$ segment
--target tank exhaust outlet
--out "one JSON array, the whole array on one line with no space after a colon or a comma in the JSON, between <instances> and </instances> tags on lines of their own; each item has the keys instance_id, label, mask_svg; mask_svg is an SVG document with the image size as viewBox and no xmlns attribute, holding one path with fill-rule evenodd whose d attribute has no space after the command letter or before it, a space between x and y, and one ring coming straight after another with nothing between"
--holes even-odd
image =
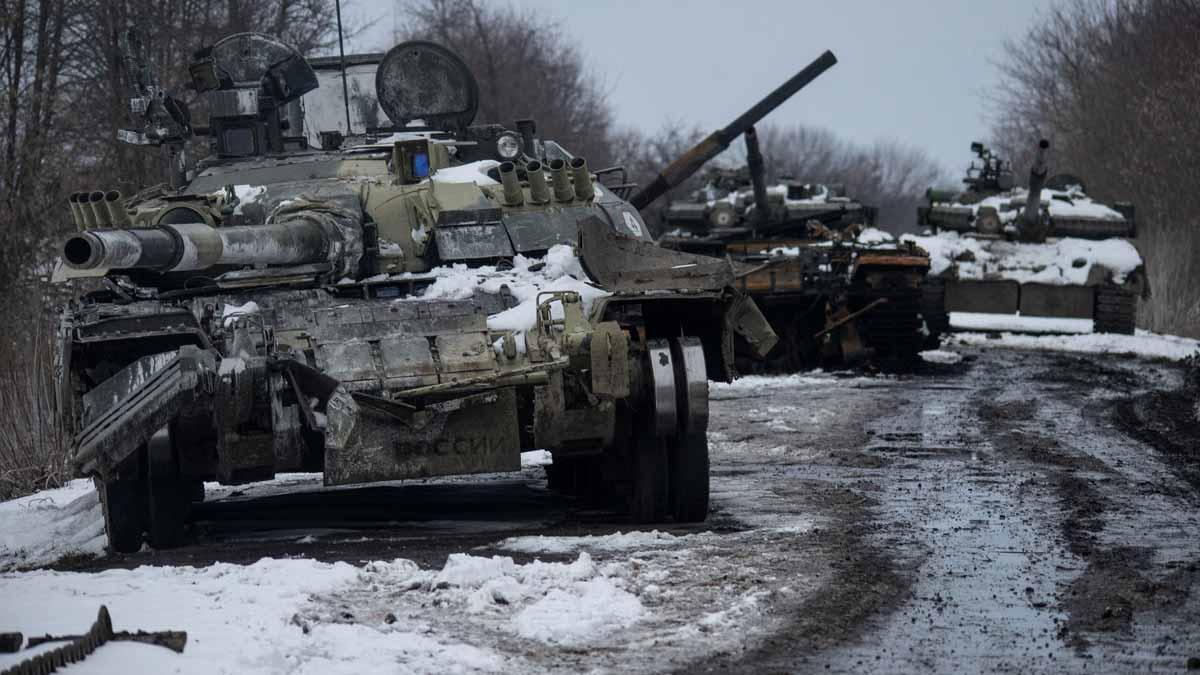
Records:
<instances>
[{"instance_id":1,"label":"tank exhaust outlet","mask_svg":"<svg viewBox=\"0 0 1200 675\"><path fill-rule=\"evenodd\" d=\"M567 171L566 162L561 159L553 159L549 164L555 199L560 202L571 202L575 196L571 186Z\"/></svg>"},{"instance_id":2,"label":"tank exhaust outlet","mask_svg":"<svg viewBox=\"0 0 1200 675\"><path fill-rule=\"evenodd\" d=\"M130 217L123 205L121 192L114 190L105 193L105 206L110 218L110 223L115 227L127 227L132 224Z\"/></svg>"},{"instance_id":3,"label":"tank exhaust outlet","mask_svg":"<svg viewBox=\"0 0 1200 675\"><path fill-rule=\"evenodd\" d=\"M517 176L515 164L511 162L502 162L499 167L499 171L503 188L504 198L505 204L509 206L518 206L524 204L524 193Z\"/></svg>"},{"instance_id":4,"label":"tank exhaust outlet","mask_svg":"<svg viewBox=\"0 0 1200 675\"><path fill-rule=\"evenodd\" d=\"M577 157L571 160L570 164L572 169L575 195L578 200L583 201L591 200L595 195L595 191L592 182L592 178L585 159Z\"/></svg>"},{"instance_id":5,"label":"tank exhaust outlet","mask_svg":"<svg viewBox=\"0 0 1200 675\"><path fill-rule=\"evenodd\" d=\"M105 226L109 224L109 217L108 212L104 204L105 193L97 190L90 193L87 198L87 207L91 210L97 227Z\"/></svg>"},{"instance_id":6,"label":"tank exhaust outlet","mask_svg":"<svg viewBox=\"0 0 1200 675\"><path fill-rule=\"evenodd\" d=\"M82 194L76 191L69 196L68 201L73 222L77 228L81 230L87 226L83 216L83 211L79 202L79 198Z\"/></svg>"},{"instance_id":7,"label":"tank exhaust outlet","mask_svg":"<svg viewBox=\"0 0 1200 675\"><path fill-rule=\"evenodd\" d=\"M526 166L526 170L530 186L530 192L531 202L537 204L544 204L550 201L550 191L546 181L544 170L542 164L536 160L529 162Z\"/></svg>"}]
</instances>

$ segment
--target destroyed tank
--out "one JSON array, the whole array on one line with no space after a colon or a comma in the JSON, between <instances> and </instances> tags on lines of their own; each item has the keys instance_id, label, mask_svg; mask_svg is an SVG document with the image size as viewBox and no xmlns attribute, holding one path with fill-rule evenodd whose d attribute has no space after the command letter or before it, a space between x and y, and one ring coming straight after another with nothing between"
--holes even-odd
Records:
<instances>
[{"instance_id":1,"label":"destroyed tank","mask_svg":"<svg viewBox=\"0 0 1200 675\"><path fill-rule=\"evenodd\" d=\"M125 40L139 130L121 132L126 141L162 146L172 165L172 185L147 188L130 197L102 189L73 194L69 205L79 232L65 241L55 279L88 279L97 287L63 310L59 330L60 390L73 465L99 485L110 546L120 552L183 542L188 514L208 479L230 484L269 479L281 471L323 471L327 486L519 469L522 450L550 450L552 488L626 507L636 521L702 521L708 512L707 379L731 380L736 339L765 354L776 339L753 302L734 289L732 268L726 261L664 251L654 244L638 211L599 181L583 158L535 134L535 123L473 126L479 87L458 56L431 42L404 42L383 55L349 58L359 69L373 63L376 104L393 124L390 129L305 130L299 100L325 110L319 76L301 54L269 36L243 32L198 52L190 74L211 112L206 126L193 122L184 105L151 83L136 38ZM207 139L210 154L193 166L186 160L194 144Z\"/></svg>"},{"instance_id":2,"label":"destroyed tank","mask_svg":"<svg viewBox=\"0 0 1200 675\"><path fill-rule=\"evenodd\" d=\"M929 236L905 237L930 251L934 263L927 284L929 295L941 297L946 311L1055 319L1044 324L1046 330L1078 330L1078 324L1069 325L1056 319L1090 320L1094 332L1134 333L1138 298L1149 292L1142 258L1132 241L1136 235L1135 209L1131 203L1102 203L1088 197L1083 180L1069 173L1050 176L1044 153L1051 147L1047 140L1039 141L1026 188L1017 187L1011 166L980 142L970 146L979 161L969 166L963 189L930 189L927 193L928 204L919 208L919 223L930 228ZM963 327L991 327L990 317L965 317Z\"/></svg>"},{"instance_id":3,"label":"destroyed tank","mask_svg":"<svg viewBox=\"0 0 1200 675\"><path fill-rule=\"evenodd\" d=\"M781 340L762 366L772 370L792 371L824 364L871 364L893 371L912 367L920 350L936 344L941 325L925 310L922 281L931 266L927 253L912 244L896 242L890 235L874 228L876 210L846 197L844 186L804 183L789 179L767 186L763 158L754 127L730 130L745 135L748 165L742 168L710 170L705 186L686 199L671 201L662 211L665 233L659 240L660 245L674 250L728 257L739 263L737 287L757 300Z\"/></svg>"}]
</instances>

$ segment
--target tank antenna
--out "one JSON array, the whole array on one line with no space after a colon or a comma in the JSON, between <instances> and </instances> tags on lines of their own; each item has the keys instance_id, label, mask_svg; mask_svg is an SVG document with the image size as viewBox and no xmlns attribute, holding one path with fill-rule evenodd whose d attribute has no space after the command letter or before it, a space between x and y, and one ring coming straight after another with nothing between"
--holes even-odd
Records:
<instances>
[{"instance_id":1,"label":"tank antenna","mask_svg":"<svg viewBox=\"0 0 1200 675\"><path fill-rule=\"evenodd\" d=\"M348 94L347 76L341 13L341 5L340 0L336 0L336 10L339 40L340 61L341 73L343 88L343 98L345 110L347 126L347 136L351 135L352 131Z\"/></svg>"}]
</instances>

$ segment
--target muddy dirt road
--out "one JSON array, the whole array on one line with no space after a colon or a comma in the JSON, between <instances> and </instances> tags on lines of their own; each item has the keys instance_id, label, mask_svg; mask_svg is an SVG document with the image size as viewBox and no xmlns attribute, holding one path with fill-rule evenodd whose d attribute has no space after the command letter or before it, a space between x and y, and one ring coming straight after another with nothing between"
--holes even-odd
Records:
<instances>
[{"instance_id":1,"label":"muddy dirt road","mask_svg":"<svg viewBox=\"0 0 1200 675\"><path fill-rule=\"evenodd\" d=\"M713 513L701 528L657 527L660 532L634 541L607 535L631 529L612 514L580 511L568 500L546 491L541 468L482 480L339 490L323 499L317 477L292 475L271 485L213 491L199 518L200 541L181 550L59 564L86 573L145 565L192 565L291 557L356 563L405 557L425 569L440 569L455 552L567 563L587 551L603 576L633 598L627 620L598 624L589 638L569 643L509 632L505 606L480 611L447 595L381 592L371 565L357 583L312 597L296 616L305 628L318 623L420 622L428 634L497 653L508 668L559 671L591 670L709 672L1092 672L1180 671L1200 658L1200 491L1197 448L1161 452L1138 422L1146 391L1174 389L1182 378L1178 367L1128 359L999 350L964 350L965 361L901 379L820 374L750 379L712 388Z\"/></svg>"}]
</instances>

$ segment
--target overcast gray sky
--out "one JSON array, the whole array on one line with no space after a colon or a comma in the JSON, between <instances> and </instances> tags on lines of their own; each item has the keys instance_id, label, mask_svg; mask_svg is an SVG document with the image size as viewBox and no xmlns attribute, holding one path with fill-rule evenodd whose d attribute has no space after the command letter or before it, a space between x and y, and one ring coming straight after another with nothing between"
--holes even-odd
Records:
<instances>
[{"instance_id":1,"label":"overcast gray sky","mask_svg":"<svg viewBox=\"0 0 1200 675\"><path fill-rule=\"evenodd\" d=\"M987 105L982 93L997 82L993 61L1002 54L1004 39L1020 35L1036 18L1038 9L1054 0L868 0L748 2L637 0L496 0L556 17L580 46L596 76L609 90L618 123L652 132L670 120L699 125L707 130L723 125L828 48L837 55L840 63L766 119L773 124L807 123L826 127L842 136L865 143L892 137L925 149L955 176L969 162L969 142L986 138L988 127ZM390 48L393 29L404 22L397 0L344 0L348 21L367 26L346 48L360 52Z\"/></svg>"}]
</instances>

